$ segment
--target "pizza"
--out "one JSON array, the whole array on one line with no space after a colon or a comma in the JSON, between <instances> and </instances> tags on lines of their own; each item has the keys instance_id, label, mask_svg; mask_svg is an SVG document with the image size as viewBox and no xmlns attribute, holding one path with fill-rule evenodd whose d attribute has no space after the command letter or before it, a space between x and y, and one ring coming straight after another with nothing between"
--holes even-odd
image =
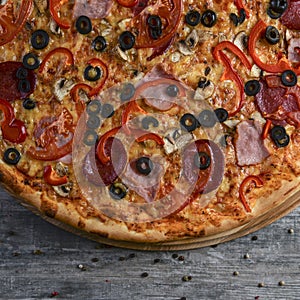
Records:
<instances>
[{"instance_id":1,"label":"pizza","mask_svg":"<svg viewBox=\"0 0 300 300\"><path fill-rule=\"evenodd\" d=\"M298 78L300 71L300 0L267 1L243 0L226 1L182 0L7 0L0 2L0 108L1 115L0 168L2 186L46 218L59 222L86 234L109 240L149 243L184 242L224 234L268 217L268 212L279 212L299 190L300 172L300 86Z\"/></svg>"}]
</instances>

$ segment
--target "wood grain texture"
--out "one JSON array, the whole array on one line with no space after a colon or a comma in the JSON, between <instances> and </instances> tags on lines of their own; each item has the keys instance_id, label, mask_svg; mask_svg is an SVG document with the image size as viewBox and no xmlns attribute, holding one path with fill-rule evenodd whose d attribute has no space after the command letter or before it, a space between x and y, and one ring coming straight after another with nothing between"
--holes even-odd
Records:
<instances>
[{"instance_id":1,"label":"wood grain texture","mask_svg":"<svg viewBox=\"0 0 300 300\"><path fill-rule=\"evenodd\" d=\"M217 246L187 251L169 252L143 252L109 247L68 233L46 222L22 207L11 197L0 190L0 299L42 299L51 297L51 293L55 291L60 294L54 298L61 299L178 299L184 297L188 299L254 299L259 296L258 300L265 299L300 299L300 235L298 231L300 223L299 208L282 219L255 233ZM173 257L174 253L184 257L183 261ZM192 276L191 280L186 282L181 279L185 276ZM284 281L286 285L278 286L279 281ZM287 233L290 228L294 229L294 234ZM145 272L149 273L147 277L141 276ZM238 276L233 275L234 271L239 272ZM259 283L263 283L264 287L258 287ZM78 268L80 264L84 265L82 269ZM250 258L243 258L248 253ZM154 259L161 259L155 263Z\"/></svg>"}]
</instances>

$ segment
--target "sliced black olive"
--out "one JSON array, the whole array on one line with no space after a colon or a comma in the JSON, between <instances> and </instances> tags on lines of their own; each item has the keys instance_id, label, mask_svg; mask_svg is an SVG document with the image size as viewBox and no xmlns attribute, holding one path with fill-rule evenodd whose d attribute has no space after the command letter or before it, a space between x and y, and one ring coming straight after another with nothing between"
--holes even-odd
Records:
<instances>
[{"instance_id":1,"label":"sliced black olive","mask_svg":"<svg viewBox=\"0 0 300 300\"><path fill-rule=\"evenodd\" d=\"M35 101L30 98L26 98L23 102L23 104L22 102L24 108L28 110L31 110L35 108L36 106L36 105Z\"/></svg>"},{"instance_id":2,"label":"sliced black olive","mask_svg":"<svg viewBox=\"0 0 300 300\"><path fill-rule=\"evenodd\" d=\"M158 127L159 123L157 119L151 116L147 116L142 119L142 127L145 129L149 129L150 125L152 125L154 127Z\"/></svg>"},{"instance_id":3,"label":"sliced black olive","mask_svg":"<svg viewBox=\"0 0 300 300\"><path fill-rule=\"evenodd\" d=\"M136 160L136 168L138 172L144 175L149 175L153 169L153 163L149 157L140 157L140 158Z\"/></svg>"},{"instance_id":4,"label":"sliced black olive","mask_svg":"<svg viewBox=\"0 0 300 300\"><path fill-rule=\"evenodd\" d=\"M114 108L111 104L107 103L106 103L102 105L101 114L102 117L105 118L109 118L113 116L114 114Z\"/></svg>"},{"instance_id":5,"label":"sliced black olive","mask_svg":"<svg viewBox=\"0 0 300 300\"><path fill-rule=\"evenodd\" d=\"M85 133L83 141L85 145L90 146L96 145L95 144L96 142L98 137L96 132L92 130L87 130Z\"/></svg>"},{"instance_id":6,"label":"sliced black olive","mask_svg":"<svg viewBox=\"0 0 300 300\"><path fill-rule=\"evenodd\" d=\"M269 44L274 45L280 41L280 36L279 32L276 27L272 26L268 26L266 29L265 33L265 37Z\"/></svg>"},{"instance_id":7,"label":"sliced black olive","mask_svg":"<svg viewBox=\"0 0 300 300\"><path fill-rule=\"evenodd\" d=\"M49 36L47 32L43 30L38 30L34 31L31 37L31 43L33 48L39 50L43 49L47 47L49 43Z\"/></svg>"},{"instance_id":8,"label":"sliced black olive","mask_svg":"<svg viewBox=\"0 0 300 300\"><path fill-rule=\"evenodd\" d=\"M13 148L9 148L4 152L3 161L10 165L16 165L20 161L21 155L19 151L17 149Z\"/></svg>"},{"instance_id":9,"label":"sliced black olive","mask_svg":"<svg viewBox=\"0 0 300 300\"><path fill-rule=\"evenodd\" d=\"M289 144L290 140L290 138L287 134L281 139L279 139L273 140L275 144L278 148L285 147Z\"/></svg>"},{"instance_id":10,"label":"sliced black olive","mask_svg":"<svg viewBox=\"0 0 300 300\"><path fill-rule=\"evenodd\" d=\"M194 10L190 11L186 14L185 19L186 23L191 26L195 26L199 24L200 22L201 16L199 12Z\"/></svg>"},{"instance_id":11,"label":"sliced black olive","mask_svg":"<svg viewBox=\"0 0 300 300\"><path fill-rule=\"evenodd\" d=\"M135 93L135 89L134 85L130 83L127 83L123 85L122 88L120 95L120 98L122 102L125 102L131 100Z\"/></svg>"},{"instance_id":12,"label":"sliced black olive","mask_svg":"<svg viewBox=\"0 0 300 300\"><path fill-rule=\"evenodd\" d=\"M147 23L150 28L155 29L161 29L162 25L162 22L160 17L156 15L149 15L147 19Z\"/></svg>"},{"instance_id":13,"label":"sliced black olive","mask_svg":"<svg viewBox=\"0 0 300 300\"><path fill-rule=\"evenodd\" d=\"M151 28L150 31L150 37L155 40L159 39L162 35L162 30L161 28L155 29Z\"/></svg>"},{"instance_id":14,"label":"sliced black olive","mask_svg":"<svg viewBox=\"0 0 300 300\"><path fill-rule=\"evenodd\" d=\"M98 36L93 40L92 45L92 47L95 51L100 52L104 51L106 49L107 45L106 39L102 36Z\"/></svg>"},{"instance_id":15,"label":"sliced black olive","mask_svg":"<svg viewBox=\"0 0 300 300\"><path fill-rule=\"evenodd\" d=\"M17 69L16 76L18 79L26 79L28 75L28 70L22 67L21 67Z\"/></svg>"},{"instance_id":16,"label":"sliced black olive","mask_svg":"<svg viewBox=\"0 0 300 300\"><path fill-rule=\"evenodd\" d=\"M193 114L187 113L182 116L180 120L181 127L187 131L190 132L194 131L195 129L199 127L199 123L195 116Z\"/></svg>"},{"instance_id":17,"label":"sliced black olive","mask_svg":"<svg viewBox=\"0 0 300 300\"><path fill-rule=\"evenodd\" d=\"M210 83L210 81L203 77L201 77L198 83L198 87L203 89L209 85Z\"/></svg>"},{"instance_id":18,"label":"sliced black olive","mask_svg":"<svg viewBox=\"0 0 300 300\"><path fill-rule=\"evenodd\" d=\"M101 69L98 67L94 67L90 65L86 67L84 73L84 78L89 81L96 81L100 79L102 74Z\"/></svg>"},{"instance_id":19,"label":"sliced black olive","mask_svg":"<svg viewBox=\"0 0 300 300\"><path fill-rule=\"evenodd\" d=\"M267 10L267 13L269 17L273 19L277 19L281 17L282 13L275 12L272 8L269 7Z\"/></svg>"},{"instance_id":20,"label":"sliced black olive","mask_svg":"<svg viewBox=\"0 0 300 300\"><path fill-rule=\"evenodd\" d=\"M290 87L295 86L297 83L297 75L291 70L285 70L281 75L281 80L283 84L284 85Z\"/></svg>"},{"instance_id":21,"label":"sliced black olive","mask_svg":"<svg viewBox=\"0 0 300 300\"><path fill-rule=\"evenodd\" d=\"M218 120L214 112L210 110L203 110L199 115L198 120L201 126L209 128L213 127L217 122Z\"/></svg>"},{"instance_id":22,"label":"sliced black olive","mask_svg":"<svg viewBox=\"0 0 300 300\"><path fill-rule=\"evenodd\" d=\"M230 17L230 19L236 27L237 26L239 25L239 20L238 16L234 13L231 13L229 17Z\"/></svg>"},{"instance_id":23,"label":"sliced black olive","mask_svg":"<svg viewBox=\"0 0 300 300\"><path fill-rule=\"evenodd\" d=\"M215 12L211 10L207 10L202 14L201 21L202 25L206 27L212 27L216 24L217 20L217 16Z\"/></svg>"},{"instance_id":24,"label":"sliced black olive","mask_svg":"<svg viewBox=\"0 0 300 300\"><path fill-rule=\"evenodd\" d=\"M211 70L211 68L209 66L205 68L205 70L204 75L207 76L208 76Z\"/></svg>"},{"instance_id":25,"label":"sliced black olive","mask_svg":"<svg viewBox=\"0 0 300 300\"><path fill-rule=\"evenodd\" d=\"M28 69L33 70L38 68L40 64L39 59L38 60L37 56L32 53L27 53L23 58L23 63L24 67Z\"/></svg>"},{"instance_id":26,"label":"sliced black olive","mask_svg":"<svg viewBox=\"0 0 300 300\"><path fill-rule=\"evenodd\" d=\"M77 31L81 34L87 34L91 32L92 30L92 24L90 19L86 16L81 16L76 20L76 24L75 24Z\"/></svg>"},{"instance_id":27,"label":"sliced black olive","mask_svg":"<svg viewBox=\"0 0 300 300\"><path fill-rule=\"evenodd\" d=\"M114 183L110 186L109 191L111 197L116 200L120 200L124 198L127 195L128 189L124 184L120 182L115 182L117 183Z\"/></svg>"},{"instance_id":28,"label":"sliced black olive","mask_svg":"<svg viewBox=\"0 0 300 300\"><path fill-rule=\"evenodd\" d=\"M87 123L87 127L91 129L95 129L100 127L101 122L100 118L96 115L90 115L88 119L86 125Z\"/></svg>"},{"instance_id":29,"label":"sliced black olive","mask_svg":"<svg viewBox=\"0 0 300 300\"><path fill-rule=\"evenodd\" d=\"M129 31L124 31L119 37L119 43L121 50L125 51L130 49L134 47L135 41L135 36Z\"/></svg>"},{"instance_id":30,"label":"sliced black olive","mask_svg":"<svg viewBox=\"0 0 300 300\"><path fill-rule=\"evenodd\" d=\"M251 80L247 82L246 83L244 89L244 90L246 94L246 95L250 96L254 96L259 92L261 87L260 88L260 84L259 81L255 80Z\"/></svg>"},{"instance_id":31,"label":"sliced black olive","mask_svg":"<svg viewBox=\"0 0 300 300\"><path fill-rule=\"evenodd\" d=\"M199 152L195 154L194 158L194 162L195 166L201 170L206 170L211 164L211 159L209 155L205 152Z\"/></svg>"},{"instance_id":32,"label":"sliced black olive","mask_svg":"<svg viewBox=\"0 0 300 300\"><path fill-rule=\"evenodd\" d=\"M271 0L269 6L274 12L282 14L287 8L288 6L288 1L286 0Z\"/></svg>"},{"instance_id":33,"label":"sliced black olive","mask_svg":"<svg viewBox=\"0 0 300 300\"><path fill-rule=\"evenodd\" d=\"M226 109L222 108L219 108L214 111L219 122L221 123L225 122L228 118L228 113Z\"/></svg>"},{"instance_id":34,"label":"sliced black olive","mask_svg":"<svg viewBox=\"0 0 300 300\"><path fill-rule=\"evenodd\" d=\"M31 86L29 80L25 79L21 79L23 80L19 80L18 85L18 90L23 93L27 93L31 90Z\"/></svg>"},{"instance_id":35,"label":"sliced black olive","mask_svg":"<svg viewBox=\"0 0 300 300\"><path fill-rule=\"evenodd\" d=\"M277 125L273 127L270 131L271 138L274 140L280 140L284 138L287 134L286 135L286 131L284 127L279 125Z\"/></svg>"},{"instance_id":36,"label":"sliced black olive","mask_svg":"<svg viewBox=\"0 0 300 300\"><path fill-rule=\"evenodd\" d=\"M245 21L246 17L246 14L244 9L241 9L239 13L240 13L240 15L238 19L238 23L241 24Z\"/></svg>"},{"instance_id":37,"label":"sliced black olive","mask_svg":"<svg viewBox=\"0 0 300 300\"><path fill-rule=\"evenodd\" d=\"M89 115L93 115L98 114L101 110L101 105L100 101L96 100L94 100L90 102L87 106L86 110Z\"/></svg>"},{"instance_id":38,"label":"sliced black olive","mask_svg":"<svg viewBox=\"0 0 300 300\"><path fill-rule=\"evenodd\" d=\"M179 91L178 87L174 84L175 85L171 84L173 85L169 85L166 90L167 95L171 97L176 97L178 95Z\"/></svg>"}]
</instances>

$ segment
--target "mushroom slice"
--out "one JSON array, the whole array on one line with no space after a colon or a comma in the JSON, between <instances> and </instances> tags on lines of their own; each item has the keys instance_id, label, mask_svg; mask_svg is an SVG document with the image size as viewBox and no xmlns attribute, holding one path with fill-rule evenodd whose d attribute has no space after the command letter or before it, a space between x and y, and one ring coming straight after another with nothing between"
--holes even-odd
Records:
<instances>
[{"instance_id":1,"label":"mushroom slice","mask_svg":"<svg viewBox=\"0 0 300 300\"><path fill-rule=\"evenodd\" d=\"M69 196L73 186L72 182L68 182L67 184L57 186L53 186L54 191L60 196L63 197L67 197Z\"/></svg>"},{"instance_id":2,"label":"mushroom slice","mask_svg":"<svg viewBox=\"0 0 300 300\"><path fill-rule=\"evenodd\" d=\"M247 50L248 37L245 32L246 31L242 31L238 33L234 39L233 43L241 50L244 52Z\"/></svg>"},{"instance_id":3,"label":"mushroom slice","mask_svg":"<svg viewBox=\"0 0 300 300\"><path fill-rule=\"evenodd\" d=\"M202 100L210 98L213 94L215 90L215 86L213 82L211 81L208 82L210 83L203 88L200 88L198 87L195 92L194 99L197 100Z\"/></svg>"},{"instance_id":4,"label":"mushroom slice","mask_svg":"<svg viewBox=\"0 0 300 300\"><path fill-rule=\"evenodd\" d=\"M74 85L74 83L72 80L68 80L64 78L61 78L55 82L54 87L54 94L59 102L62 102L65 96L69 95L69 94L71 90Z\"/></svg>"},{"instance_id":5,"label":"mushroom slice","mask_svg":"<svg viewBox=\"0 0 300 300\"><path fill-rule=\"evenodd\" d=\"M192 134L182 130L182 129L177 128L173 128L167 132L164 138L163 138L165 143L164 145L164 149L166 153L166 154L170 154L174 152L179 149L181 149L186 145L191 142L194 138Z\"/></svg>"}]
</instances>

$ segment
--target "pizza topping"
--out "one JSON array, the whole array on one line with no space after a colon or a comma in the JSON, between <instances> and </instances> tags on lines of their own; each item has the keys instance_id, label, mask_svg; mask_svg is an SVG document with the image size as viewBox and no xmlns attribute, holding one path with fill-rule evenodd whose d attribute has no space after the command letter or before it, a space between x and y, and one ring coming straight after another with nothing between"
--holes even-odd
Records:
<instances>
[{"instance_id":1,"label":"pizza topping","mask_svg":"<svg viewBox=\"0 0 300 300\"><path fill-rule=\"evenodd\" d=\"M109 188L109 192L111 197L115 200L120 200L126 197L128 190L128 188L121 182L114 182Z\"/></svg>"},{"instance_id":2,"label":"pizza topping","mask_svg":"<svg viewBox=\"0 0 300 300\"><path fill-rule=\"evenodd\" d=\"M259 93L259 92L261 88L259 81L255 80L250 80L245 83L244 92L245 90L246 95L250 96L254 96Z\"/></svg>"},{"instance_id":3,"label":"pizza topping","mask_svg":"<svg viewBox=\"0 0 300 300\"><path fill-rule=\"evenodd\" d=\"M228 118L228 114L227 110L226 110L223 108L218 108L214 110L214 112L218 120L218 122L222 123L226 121Z\"/></svg>"},{"instance_id":4,"label":"pizza topping","mask_svg":"<svg viewBox=\"0 0 300 300\"><path fill-rule=\"evenodd\" d=\"M85 133L83 141L84 144L88 146L94 146L96 143L98 136L96 132L92 130L87 130Z\"/></svg>"},{"instance_id":5,"label":"pizza topping","mask_svg":"<svg viewBox=\"0 0 300 300\"><path fill-rule=\"evenodd\" d=\"M236 154L237 158L237 162L239 166L253 165L261 163L261 162L270 155L267 149L264 145L263 141L261 137L262 132L262 128L261 124L257 121L243 121L238 124L237 129L237 137L235 145Z\"/></svg>"},{"instance_id":6,"label":"pizza topping","mask_svg":"<svg viewBox=\"0 0 300 300\"><path fill-rule=\"evenodd\" d=\"M43 30L37 30L32 33L31 40L32 47L37 50L39 50L43 49L47 47L49 43L49 36L47 32Z\"/></svg>"},{"instance_id":7,"label":"pizza topping","mask_svg":"<svg viewBox=\"0 0 300 300\"><path fill-rule=\"evenodd\" d=\"M21 154L20 153L17 149L13 148L9 148L5 150L3 157L4 162L5 162L10 165L17 165L21 158Z\"/></svg>"},{"instance_id":8,"label":"pizza topping","mask_svg":"<svg viewBox=\"0 0 300 300\"><path fill-rule=\"evenodd\" d=\"M135 90L136 90L133 84L131 83L125 83L122 87L122 89L120 95L120 99L122 102L126 102L132 99L135 94Z\"/></svg>"},{"instance_id":9,"label":"pizza topping","mask_svg":"<svg viewBox=\"0 0 300 300\"><path fill-rule=\"evenodd\" d=\"M188 132L191 132L198 128L200 124L199 123L199 122L195 116L189 113L187 113L183 115L180 120L181 127Z\"/></svg>"},{"instance_id":10,"label":"pizza topping","mask_svg":"<svg viewBox=\"0 0 300 300\"><path fill-rule=\"evenodd\" d=\"M291 70L287 70L283 72L281 76L281 80L284 86L291 87L296 85L297 83L297 75Z\"/></svg>"},{"instance_id":11,"label":"pizza topping","mask_svg":"<svg viewBox=\"0 0 300 300\"><path fill-rule=\"evenodd\" d=\"M99 67L95 67L95 68L90 65L86 67L84 71L84 78L89 81L96 81L100 79L101 77L101 69Z\"/></svg>"},{"instance_id":12,"label":"pizza topping","mask_svg":"<svg viewBox=\"0 0 300 300\"><path fill-rule=\"evenodd\" d=\"M280 40L280 36L279 32L277 28L273 26L267 26L265 33L265 37L269 44L273 45L277 44Z\"/></svg>"},{"instance_id":13,"label":"pizza topping","mask_svg":"<svg viewBox=\"0 0 300 300\"><path fill-rule=\"evenodd\" d=\"M208 110L207 109L200 112L200 113L198 117L199 122L201 126L208 128L213 128L218 121L218 120L214 111Z\"/></svg>"},{"instance_id":14,"label":"pizza topping","mask_svg":"<svg viewBox=\"0 0 300 300\"><path fill-rule=\"evenodd\" d=\"M183 173L186 179L192 184L196 183L194 189L194 193L208 193L216 189L222 182L225 162L223 153L222 152L218 145L216 145L213 141L207 140L198 140L191 143L184 149L183 154ZM202 169L199 168L200 165Z\"/></svg>"},{"instance_id":15,"label":"pizza topping","mask_svg":"<svg viewBox=\"0 0 300 300\"><path fill-rule=\"evenodd\" d=\"M70 24L66 20L62 20L59 15L59 13L61 6L68 2L68 0L49 0L49 6L50 12L52 17L55 21L61 28L66 29L70 28ZM77 0L76 2L78 2Z\"/></svg>"},{"instance_id":16,"label":"pizza topping","mask_svg":"<svg viewBox=\"0 0 300 300\"><path fill-rule=\"evenodd\" d=\"M135 166L137 171L141 174L145 175L149 175L153 169L153 163L149 157L140 157L140 158L136 160L136 164Z\"/></svg>"},{"instance_id":17,"label":"pizza topping","mask_svg":"<svg viewBox=\"0 0 300 300\"><path fill-rule=\"evenodd\" d=\"M110 159L103 162L102 155L99 159L99 153L98 149L103 146L101 145L103 138L101 137L96 148L96 154L95 149L93 146L87 154L84 160L83 173L89 181L96 185L103 186L107 186L113 183L117 178L123 171L126 165L127 161L127 156L126 151L121 141L117 138L111 136L106 139L104 146L104 156Z\"/></svg>"},{"instance_id":18,"label":"pizza topping","mask_svg":"<svg viewBox=\"0 0 300 300\"><path fill-rule=\"evenodd\" d=\"M287 8L282 15L281 20L282 24L286 26L288 28L294 30L300 30L300 18L299 14L300 6L300 1L298 0L290 0L288 4L286 3L285 4ZM287 2L288 1L284 1L282 2Z\"/></svg>"},{"instance_id":19,"label":"pizza topping","mask_svg":"<svg viewBox=\"0 0 300 300\"><path fill-rule=\"evenodd\" d=\"M110 118L114 115L115 111L113 105L109 104L110 103L106 103L102 105L101 116L101 117L106 118Z\"/></svg>"},{"instance_id":20,"label":"pizza topping","mask_svg":"<svg viewBox=\"0 0 300 300\"><path fill-rule=\"evenodd\" d=\"M31 110L35 108L36 106L36 102L30 98L26 98L23 102L23 107L28 110Z\"/></svg>"},{"instance_id":21,"label":"pizza topping","mask_svg":"<svg viewBox=\"0 0 300 300\"><path fill-rule=\"evenodd\" d=\"M31 87L30 82L26 79L21 79L23 80L19 80L18 85L18 91L21 93L26 94L30 92L31 91Z\"/></svg>"},{"instance_id":22,"label":"pizza topping","mask_svg":"<svg viewBox=\"0 0 300 300\"><path fill-rule=\"evenodd\" d=\"M300 61L300 38L292 38L287 42L289 43L288 48L288 57L289 61L296 63L299 63Z\"/></svg>"},{"instance_id":23,"label":"pizza topping","mask_svg":"<svg viewBox=\"0 0 300 300\"><path fill-rule=\"evenodd\" d=\"M31 53L29 53L25 55L24 54L23 61L22 60L24 67L30 70L34 70L38 68L40 64L40 62L38 58L35 54Z\"/></svg>"},{"instance_id":24,"label":"pizza topping","mask_svg":"<svg viewBox=\"0 0 300 300\"><path fill-rule=\"evenodd\" d=\"M109 13L112 6L113 2L112 0L88 0L90 1L82 0L76 0L73 12L74 17L78 17L84 15L92 19L101 19L106 17ZM134 0L130 0L129 2L136 1ZM123 0L123 2L127 2L129 1Z\"/></svg>"},{"instance_id":25,"label":"pizza topping","mask_svg":"<svg viewBox=\"0 0 300 300\"><path fill-rule=\"evenodd\" d=\"M69 181L68 180L66 175L62 176L59 176L56 172L51 165L47 165L44 169L44 173L43 174L45 182L51 185L56 186L65 184Z\"/></svg>"},{"instance_id":26,"label":"pizza topping","mask_svg":"<svg viewBox=\"0 0 300 300\"><path fill-rule=\"evenodd\" d=\"M125 7L130 8L136 6L138 4L139 0L117 0L118 4ZM141 6L143 7L142 4ZM144 0L142 0L144 1L146 1ZM147 1L149 0L146 0Z\"/></svg>"},{"instance_id":27,"label":"pizza topping","mask_svg":"<svg viewBox=\"0 0 300 300\"><path fill-rule=\"evenodd\" d=\"M239 196L242 203L246 211L246 212L250 213L251 211L251 209L247 201L245 195L247 185L248 186L252 183L256 184L255 185L255 187L261 187L263 186L263 182L260 177L252 175L246 177L241 184L239 190Z\"/></svg>"},{"instance_id":28,"label":"pizza topping","mask_svg":"<svg viewBox=\"0 0 300 300\"><path fill-rule=\"evenodd\" d=\"M129 31L125 31L120 34L118 42L119 42L120 49L124 51L129 50L133 48L135 44L135 36Z\"/></svg>"},{"instance_id":29,"label":"pizza topping","mask_svg":"<svg viewBox=\"0 0 300 300\"><path fill-rule=\"evenodd\" d=\"M287 146L289 144L290 138L287 134L285 128L281 126L277 125L272 128L270 132L271 137L277 147L279 148Z\"/></svg>"},{"instance_id":30,"label":"pizza topping","mask_svg":"<svg viewBox=\"0 0 300 300\"><path fill-rule=\"evenodd\" d=\"M90 19L86 16L81 15L76 21L75 25L77 30L80 34L87 34L91 32L92 30L92 24Z\"/></svg>"},{"instance_id":31,"label":"pizza topping","mask_svg":"<svg viewBox=\"0 0 300 300\"><path fill-rule=\"evenodd\" d=\"M217 16L215 12L211 10L206 10L202 15L201 19L201 23L203 26L211 28L212 27L216 24L217 20Z\"/></svg>"},{"instance_id":32,"label":"pizza topping","mask_svg":"<svg viewBox=\"0 0 300 300\"><path fill-rule=\"evenodd\" d=\"M107 45L106 39L102 36L98 36L93 40L92 44L92 48L96 51L98 52L102 52L106 49Z\"/></svg>"},{"instance_id":33,"label":"pizza topping","mask_svg":"<svg viewBox=\"0 0 300 300\"><path fill-rule=\"evenodd\" d=\"M151 127L158 127L159 125L159 123L157 119L151 116L147 116L142 119L142 127L145 129L149 129Z\"/></svg>"},{"instance_id":34,"label":"pizza topping","mask_svg":"<svg viewBox=\"0 0 300 300\"><path fill-rule=\"evenodd\" d=\"M195 26L199 24L201 19L201 16L199 12L195 10L191 10L193 11L190 11L186 14L185 19L186 23L191 26Z\"/></svg>"},{"instance_id":35,"label":"pizza topping","mask_svg":"<svg viewBox=\"0 0 300 300\"><path fill-rule=\"evenodd\" d=\"M69 196L72 189L73 184L70 182L67 183L62 185L54 186L53 185L53 189L59 196L63 197L67 197Z\"/></svg>"},{"instance_id":36,"label":"pizza topping","mask_svg":"<svg viewBox=\"0 0 300 300\"><path fill-rule=\"evenodd\" d=\"M100 118L96 115L90 115L86 123L87 127L90 129L96 129L100 127L101 122Z\"/></svg>"},{"instance_id":37,"label":"pizza topping","mask_svg":"<svg viewBox=\"0 0 300 300\"><path fill-rule=\"evenodd\" d=\"M262 136L261 134L262 139L266 139L269 133L272 123L273 122L269 119L268 118L263 128Z\"/></svg>"},{"instance_id":38,"label":"pizza topping","mask_svg":"<svg viewBox=\"0 0 300 300\"><path fill-rule=\"evenodd\" d=\"M74 82L72 80L68 80L64 78L61 78L55 82L54 85L54 89L53 91L56 98L59 102L62 102L64 98L64 97L69 95L74 86Z\"/></svg>"},{"instance_id":39,"label":"pizza topping","mask_svg":"<svg viewBox=\"0 0 300 300\"><path fill-rule=\"evenodd\" d=\"M0 5L0 26L1 30L0 37L0 46L1 46L13 40L16 35L20 32L24 25L31 11L32 6L33 2L32 0L22 0L19 9L17 17L14 12L14 1L10 0L3 5Z\"/></svg>"},{"instance_id":40,"label":"pizza topping","mask_svg":"<svg viewBox=\"0 0 300 300\"><path fill-rule=\"evenodd\" d=\"M0 111L2 111L3 115L1 122L1 126L2 134L3 139L9 141L13 143L23 143L25 140L27 136L25 124L23 121L16 119L15 118L14 110L10 103L6 100L0 99Z\"/></svg>"},{"instance_id":41,"label":"pizza topping","mask_svg":"<svg viewBox=\"0 0 300 300\"><path fill-rule=\"evenodd\" d=\"M28 76L28 70L22 67L21 67L17 69L16 76L18 79L26 79Z\"/></svg>"},{"instance_id":42,"label":"pizza topping","mask_svg":"<svg viewBox=\"0 0 300 300\"><path fill-rule=\"evenodd\" d=\"M234 4L235 4L237 8L240 13L240 15L243 10L247 18L251 17L250 16L249 10L248 9L244 4L242 0L234 0Z\"/></svg>"}]
</instances>

